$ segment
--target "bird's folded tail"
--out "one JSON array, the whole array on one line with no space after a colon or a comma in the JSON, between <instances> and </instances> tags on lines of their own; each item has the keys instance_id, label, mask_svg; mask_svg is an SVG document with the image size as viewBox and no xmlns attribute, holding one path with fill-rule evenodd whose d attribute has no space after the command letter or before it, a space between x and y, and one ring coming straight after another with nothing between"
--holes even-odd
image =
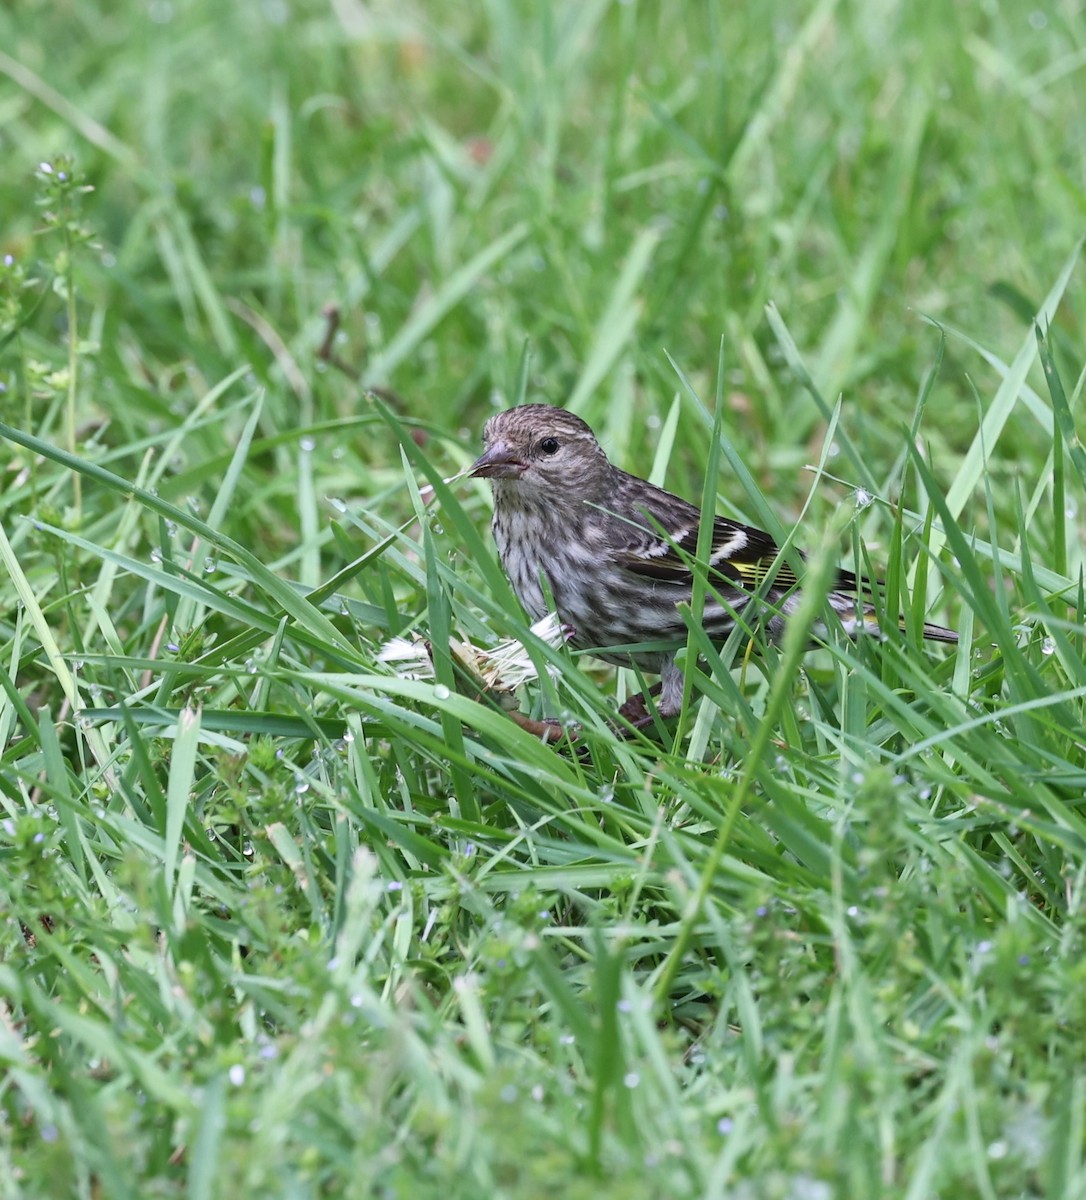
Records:
<instances>
[{"instance_id":1,"label":"bird's folded tail","mask_svg":"<svg viewBox=\"0 0 1086 1200\"><path fill-rule=\"evenodd\" d=\"M861 599L870 600L881 583L874 585L868 578L858 577L848 570L840 569L837 574L836 585L838 589L859 593ZM958 634L953 630L933 623L925 622L922 629L923 639L953 644L959 640ZM867 608L862 616L864 632L878 633L880 628L873 609ZM898 627L904 632L907 627L904 618L899 618Z\"/></svg>"},{"instance_id":2,"label":"bird's folded tail","mask_svg":"<svg viewBox=\"0 0 1086 1200\"><path fill-rule=\"evenodd\" d=\"M862 615L862 629L857 628L858 623L854 615L850 618L848 613L838 613L847 632L853 635L859 632L878 635L881 631L881 626L874 612L869 610ZM922 628L922 634L925 640L954 644L958 642L960 636L953 630L933 623L925 622ZM904 618L899 618L898 627L904 632L907 628Z\"/></svg>"},{"instance_id":3,"label":"bird's folded tail","mask_svg":"<svg viewBox=\"0 0 1086 1200\"><path fill-rule=\"evenodd\" d=\"M925 622L922 629L924 639L954 644L960 640L957 632L946 627L931 623Z\"/></svg>"}]
</instances>

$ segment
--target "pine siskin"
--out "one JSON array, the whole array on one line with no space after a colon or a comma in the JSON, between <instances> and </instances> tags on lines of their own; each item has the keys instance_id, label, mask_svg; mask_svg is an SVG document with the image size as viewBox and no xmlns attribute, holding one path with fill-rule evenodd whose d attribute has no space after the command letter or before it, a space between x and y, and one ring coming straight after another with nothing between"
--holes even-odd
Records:
<instances>
[{"instance_id":1,"label":"pine siskin","mask_svg":"<svg viewBox=\"0 0 1086 1200\"><path fill-rule=\"evenodd\" d=\"M661 675L660 716L674 715L680 708L684 680L673 656L687 641L687 628L676 605L691 600L693 576L689 563L697 548L700 510L694 505L612 465L588 425L577 416L546 404L527 404L498 414L488 420L484 432L485 451L469 472L491 480L494 497L493 532L503 567L525 609L537 620L548 611L548 592L563 624L573 628L570 643L616 665L636 665ZM779 552L768 533L718 516L714 519L702 624L712 639L723 642L738 620L758 615L746 610ZM871 604L859 598L856 576L842 569L828 600L848 632L878 631ZM779 638L786 616L795 608L797 577L782 563L760 604L769 638ZM942 626L925 624L925 638L954 643L958 635ZM654 647L628 652L621 647L654 642Z\"/></svg>"}]
</instances>

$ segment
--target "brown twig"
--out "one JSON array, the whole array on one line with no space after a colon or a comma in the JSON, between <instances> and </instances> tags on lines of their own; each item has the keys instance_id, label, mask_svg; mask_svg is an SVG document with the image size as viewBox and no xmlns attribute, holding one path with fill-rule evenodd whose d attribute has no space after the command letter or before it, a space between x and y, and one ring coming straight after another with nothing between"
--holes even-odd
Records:
<instances>
[{"instance_id":1,"label":"brown twig","mask_svg":"<svg viewBox=\"0 0 1086 1200\"><path fill-rule=\"evenodd\" d=\"M334 349L333 343L341 325L341 316L339 308L335 303L329 303L323 308L322 313L326 323L325 335L317 351L317 359L335 368L355 382L359 382L361 378L361 369L352 367L341 359Z\"/></svg>"}]
</instances>

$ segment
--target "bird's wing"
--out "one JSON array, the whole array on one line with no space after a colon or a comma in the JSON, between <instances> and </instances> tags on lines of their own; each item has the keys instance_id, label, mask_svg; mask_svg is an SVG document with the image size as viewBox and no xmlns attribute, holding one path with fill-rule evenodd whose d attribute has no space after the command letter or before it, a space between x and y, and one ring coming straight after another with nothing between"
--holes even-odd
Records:
<instances>
[{"instance_id":1,"label":"bird's wing","mask_svg":"<svg viewBox=\"0 0 1086 1200\"><path fill-rule=\"evenodd\" d=\"M664 502L636 507L640 520L621 518L629 538L616 555L616 563L639 578L690 588L694 582L691 561L697 558L700 512L688 502L654 489ZM767 532L721 517L714 517L706 574L710 585L719 589L738 588L752 593L766 580L780 549ZM863 613L869 614L872 597L881 584L839 567L834 580L834 590L857 595ZM778 595L798 585L798 578L789 563L778 564L771 586ZM959 639L955 631L925 622L922 635L928 639L952 643ZM803 551L796 551L802 561Z\"/></svg>"},{"instance_id":2,"label":"bird's wing","mask_svg":"<svg viewBox=\"0 0 1086 1200\"><path fill-rule=\"evenodd\" d=\"M645 579L688 585L692 583L691 559L696 558L699 529L697 510L691 508L691 522L684 524L673 521L668 524L655 519L656 514L647 514L659 528L640 528L616 557L624 568ZM717 516L714 520L707 565L709 584L754 591L766 578L780 550L773 539L764 531ZM797 577L788 563L780 563L772 581L775 589L788 590L798 583Z\"/></svg>"}]
</instances>

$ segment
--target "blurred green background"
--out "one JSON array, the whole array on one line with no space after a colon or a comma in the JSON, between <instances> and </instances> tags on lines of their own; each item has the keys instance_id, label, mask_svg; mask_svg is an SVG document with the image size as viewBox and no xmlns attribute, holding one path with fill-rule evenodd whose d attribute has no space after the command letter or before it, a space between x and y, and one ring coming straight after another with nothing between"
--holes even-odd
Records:
<instances>
[{"instance_id":1,"label":"blurred green background","mask_svg":"<svg viewBox=\"0 0 1086 1200\"><path fill-rule=\"evenodd\" d=\"M677 388L664 349L696 380L711 379L724 336L736 438L768 466L795 459L819 415L784 368L763 312L776 303L825 396L845 392L848 416L884 455L938 342L924 316L955 326L1007 361L1080 233L1084 206L1078 6L821 3L813 6L632 3L425 5L267 3L36 4L23 0L3 12L3 249L24 261L38 253L31 172L38 161L68 151L97 190L86 210L101 251L79 257L78 270L94 278L93 331L102 355L153 409L156 395L185 393L189 368L212 380L247 360L280 406L302 399L297 416L348 411L357 401L341 381L315 378L313 351L322 339L322 305L341 305L349 361L367 364L366 381L396 387L411 412L473 433L495 397L508 398L525 340L533 347L532 394L575 405L604 426L620 459L649 450L624 421L633 403L642 422ZM992 386L980 357L955 341L932 437L964 440L978 420L964 373ZM308 385L285 397L286 352ZM458 273L489 250L495 258L465 278Z\"/></svg>"}]
</instances>

